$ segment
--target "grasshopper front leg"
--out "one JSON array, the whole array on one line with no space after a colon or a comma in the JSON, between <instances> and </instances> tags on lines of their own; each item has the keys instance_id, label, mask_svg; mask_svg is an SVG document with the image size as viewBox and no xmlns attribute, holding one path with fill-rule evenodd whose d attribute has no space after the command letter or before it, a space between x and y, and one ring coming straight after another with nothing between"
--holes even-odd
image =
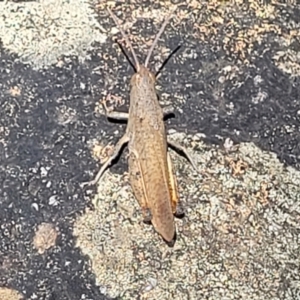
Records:
<instances>
[{"instance_id":1,"label":"grasshopper front leg","mask_svg":"<svg viewBox=\"0 0 300 300\"><path fill-rule=\"evenodd\" d=\"M121 121L127 121L129 117L129 113L124 112L112 111L111 112L107 112L106 115L109 118Z\"/></svg>"},{"instance_id":2,"label":"grasshopper front leg","mask_svg":"<svg viewBox=\"0 0 300 300\"><path fill-rule=\"evenodd\" d=\"M109 109L106 104L107 99L106 101L105 99L102 103L105 113L106 117L109 118L122 121L127 121L129 117L129 113L125 112L120 112L109 110ZM108 95L107 98L109 97Z\"/></svg>"},{"instance_id":3,"label":"grasshopper front leg","mask_svg":"<svg viewBox=\"0 0 300 300\"><path fill-rule=\"evenodd\" d=\"M108 110L104 105L105 108L105 112L107 117L113 119L121 121L127 121L129 117L129 113L125 112L112 111L108 111ZM174 113L174 108L171 106L167 106L162 109L164 117L173 113Z\"/></svg>"},{"instance_id":4,"label":"grasshopper front leg","mask_svg":"<svg viewBox=\"0 0 300 300\"><path fill-rule=\"evenodd\" d=\"M84 182L80 184L81 188L82 188L87 185L93 185L97 183L100 179L107 167L116 159L125 143L129 142L130 139L127 133L125 133L121 139L118 142L113 153L109 158L104 164L99 171L93 180L86 182Z\"/></svg>"}]
</instances>

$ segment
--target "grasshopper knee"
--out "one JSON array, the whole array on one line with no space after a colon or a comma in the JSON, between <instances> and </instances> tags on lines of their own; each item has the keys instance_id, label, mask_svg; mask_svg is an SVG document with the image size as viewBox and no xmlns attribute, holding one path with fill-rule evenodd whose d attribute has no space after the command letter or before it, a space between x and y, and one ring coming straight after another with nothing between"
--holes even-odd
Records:
<instances>
[{"instance_id":1,"label":"grasshopper knee","mask_svg":"<svg viewBox=\"0 0 300 300\"><path fill-rule=\"evenodd\" d=\"M185 214L185 210L184 209L183 204L180 200L177 204L175 214L174 212L175 217L179 218L183 218Z\"/></svg>"},{"instance_id":2,"label":"grasshopper knee","mask_svg":"<svg viewBox=\"0 0 300 300\"><path fill-rule=\"evenodd\" d=\"M143 222L146 224L150 224L152 219L152 214L150 209L148 208L142 208Z\"/></svg>"}]
</instances>

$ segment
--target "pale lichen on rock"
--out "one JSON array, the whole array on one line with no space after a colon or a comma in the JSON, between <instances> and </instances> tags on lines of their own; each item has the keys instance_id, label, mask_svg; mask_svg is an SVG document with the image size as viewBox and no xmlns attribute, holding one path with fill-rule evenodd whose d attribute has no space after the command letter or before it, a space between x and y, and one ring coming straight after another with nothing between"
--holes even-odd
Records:
<instances>
[{"instance_id":1,"label":"pale lichen on rock","mask_svg":"<svg viewBox=\"0 0 300 300\"><path fill-rule=\"evenodd\" d=\"M237 145L231 153L216 147L208 146L195 137L174 133L170 137L178 142L183 141L193 156L202 175L195 173L185 160L172 151L171 152L179 182L180 194L185 204L186 216L183 220L176 220L178 239L173 249L169 249L151 227L141 224L138 205L132 194L128 181L123 178L108 171L98 187L96 211L88 212L77 221L75 233L78 237L78 246L90 256L95 274L101 284L107 287L106 292L111 297L121 296L124 300L147 295L147 299L184 299L187 293L194 299L210 295L210 290L214 289L214 299L235 297L257 299L274 299L281 283L281 277L285 273L298 246L296 241L299 237L299 192L300 174L296 170L284 167L274 154L262 151L250 142ZM153 278L154 273L156 285L148 289L148 278ZM93 238L86 242L87 230ZM124 213L123 206L134 213ZM87 227L86 219L93 219Z\"/></svg>"},{"instance_id":2,"label":"pale lichen on rock","mask_svg":"<svg viewBox=\"0 0 300 300\"><path fill-rule=\"evenodd\" d=\"M25 3L5 2L0 3L0 28L1 40L5 49L19 56L21 61L25 63L30 63L33 67L37 69L48 66L57 62L62 55L75 55L82 60L86 59L87 53L93 42L105 42L106 36L95 17L95 12L92 10L90 2L85 0L68 1L56 0L43 0Z\"/></svg>"}]
</instances>

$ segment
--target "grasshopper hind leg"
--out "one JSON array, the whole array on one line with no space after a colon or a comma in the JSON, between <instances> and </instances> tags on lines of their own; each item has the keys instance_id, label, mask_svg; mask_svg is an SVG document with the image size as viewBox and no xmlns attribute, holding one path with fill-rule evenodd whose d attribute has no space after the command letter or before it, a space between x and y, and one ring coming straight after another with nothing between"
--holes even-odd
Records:
<instances>
[{"instance_id":1,"label":"grasshopper hind leg","mask_svg":"<svg viewBox=\"0 0 300 300\"><path fill-rule=\"evenodd\" d=\"M139 164L135 154L131 153L128 160L130 181L133 192L134 195L138 202L140 206L143 219L143 222L150 225L151 223L152 218L152 214L150 209L147 203L147 198L145 193L145 189L143 184L143 180Z\"/></svg>"},{"instance_id":2,"label":"grasshopper hind leg","mask_svg":"<svg viewBox=\"0 0 300 300\"><path fill-rule=\"evenodd\" d=\"M179 199L178 188L177 180L174 172L173 169L172 163L169 152L167 154L167 158L169 177L169 186L171 198L172 211L175 217L180 218L184 217L184 209L182 201Z\"/></svg>"}]
</instances>

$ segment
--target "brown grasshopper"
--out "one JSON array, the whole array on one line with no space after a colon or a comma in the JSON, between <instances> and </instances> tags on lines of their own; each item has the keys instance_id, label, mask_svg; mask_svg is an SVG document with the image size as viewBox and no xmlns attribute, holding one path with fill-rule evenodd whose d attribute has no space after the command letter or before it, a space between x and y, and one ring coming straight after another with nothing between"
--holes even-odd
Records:
<instances>
[{"instance_id":1,"label":"brown grasshopper","mask_svg":"<svg viewBox=\"0 0 300 300\"><path fill-rule=\"evenodd\" d=\"M174 244L176 232L174 221L174 215L183 213L179 204L179 198L176 178L173 172L172 163L168 151L168 144L181 152L182 151L196 170L196 167L185 148L167 139L163 118L174 111L171 107L161 108L158 99L155 88L156 78L154 74L148 70L148 65L152 52L171 16L171 14L167 17L153 42L150 48L146 59L144 65L140 64L133 48L127 36L124 32L115 15L108 9L109 13L113 19L130 48L134 59L136 72L132 77L130 83L130 102L129 113L123 113L114 111L108 112L106 106L105 107L107 117L119 120L128 120L126 131L122 138L117 143L113 153L102 167L96 176L92 181L82 183L81 186L89 185L93 185L97 183L106 169L118 156L123 146L128 143L129 154L128 158L129 174L130 182L135 196L138 201L142 211L144 222L151 222L156 230L164 239L168 243Z\"/></svg>"}]
</instances>

